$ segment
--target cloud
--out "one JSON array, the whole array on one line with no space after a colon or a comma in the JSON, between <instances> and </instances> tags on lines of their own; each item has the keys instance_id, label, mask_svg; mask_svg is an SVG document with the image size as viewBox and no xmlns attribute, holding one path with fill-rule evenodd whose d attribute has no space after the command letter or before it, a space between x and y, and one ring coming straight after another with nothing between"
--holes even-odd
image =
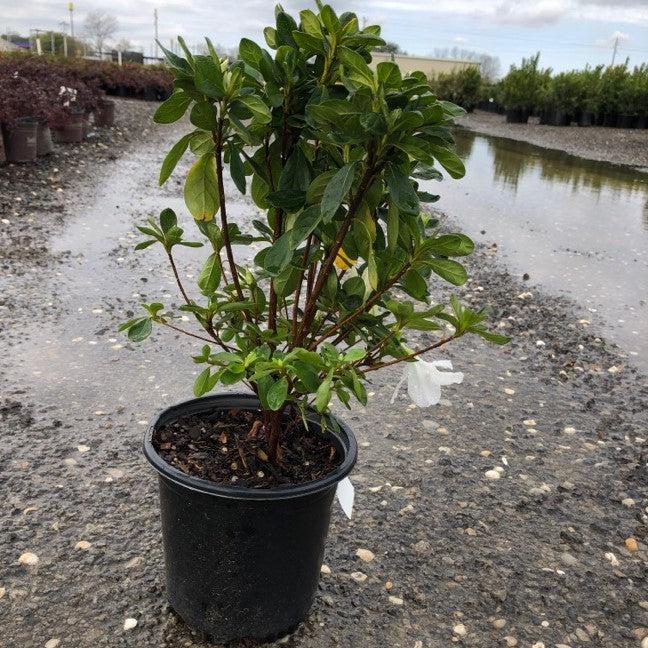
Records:
<instances>
[{"instance_id":1,"label":"cloud","mask_svg":"<svg viewBox=\"0 0 648 648\"><path fill-rule=\"evenodd\" d=\"M619 45L627 44L632 40L629 34L622 32L617 30L611 34L608 38L600 39L596 40L596 45L600 47L608 48L612 47L616 42Z\"/></svg>"},{"instance_id":2,"label":"cloud","mask_svg":"<svg viewBox=\"0 0 648 648\"><path fill-rule=\"evenodd\" d=\"M452 39L454 43L460 44L464 44L468 42L468 39L462 36L458 35L459 36L456 36Z\"/></svg>"}]
</instances>

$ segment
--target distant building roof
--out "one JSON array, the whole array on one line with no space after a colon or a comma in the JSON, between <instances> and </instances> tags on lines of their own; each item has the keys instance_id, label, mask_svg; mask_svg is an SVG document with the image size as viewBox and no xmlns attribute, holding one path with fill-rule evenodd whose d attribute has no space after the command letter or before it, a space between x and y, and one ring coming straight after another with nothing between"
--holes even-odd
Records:
<instances>
[{"instance_id":1,"label":"distant building roof","mask_svg":"<svg viewBox=\"0 0 648 648\"><path fill-rule=\"evenodd\" d=\"M23 48L0 37L0 52L19 51L23 49Z\"/></svg>"}]
</instances>

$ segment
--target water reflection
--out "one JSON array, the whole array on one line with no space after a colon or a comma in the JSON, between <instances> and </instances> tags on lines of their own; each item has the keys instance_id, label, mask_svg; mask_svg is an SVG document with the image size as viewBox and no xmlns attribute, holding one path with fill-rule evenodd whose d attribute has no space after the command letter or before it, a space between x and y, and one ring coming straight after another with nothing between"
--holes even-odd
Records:
<instances>
[{"instance_id":1,"label":"water reflection","mask_svg":"<svg viewBox=\"0 0 648 648\"><path fill-rule=\"evenodd\" d=\"M458 182L444 182L437 207L448 214L473 238L486 244L497 243L500 257L516 276L530 275L529 287L538 284L550 292L568 295L582 307L578 318L595 320L606 327L606 334L620 344L642 366L648 370L648 175L630 169L580 159L566 154L503 138L488 137L459 129L455 134L459 152L466 164L466 176ZM423 188L435 193L439 191L438 183L424 180Z\"/></svg>"},{"instance_id":2,"label":"water reflection","mask_svg":"<svg viewBox=\"0 0 648 648\"><path fill-rule=\"evenodd\" d=\"M490 157L494 182L510 189L516 194L520 183L526 178L532 181L536 179L551 185L559 184L570 188L573 194L585 190L599 198L602 191L608 192L615 199L622 201L632 197L643 197L644 210L643 219L648 226L648 175L622 167L599 162L581 159L562 152L545 149L523 142L501 138L486 137L467 130L458 129L455 134L458 153L468 164L474 155Z\"/></svg>"}]
</instances>

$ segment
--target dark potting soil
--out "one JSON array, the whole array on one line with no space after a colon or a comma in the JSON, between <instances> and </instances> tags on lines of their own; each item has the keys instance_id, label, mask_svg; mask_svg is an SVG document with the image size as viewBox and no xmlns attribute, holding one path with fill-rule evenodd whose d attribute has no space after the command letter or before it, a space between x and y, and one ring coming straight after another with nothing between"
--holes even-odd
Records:
<instances>
[{"instance_id":1,"label":"dark potting soil","mask_svg":"<svg viewBox=\"0 0 648 648\"><path fill-rule=\"evenodd\" d=\"M266 488L307 483L326 476L342 462L342 456L315 424L306 429L300 416L286 418L280 446L280 460L276 464L270 461L267 454L268 443L259 410L229 409L206 414L182 417L154 431L153 440L154 448L167 463L189 475L222 484L245 488Z\"/></svg>"}]
</instances>

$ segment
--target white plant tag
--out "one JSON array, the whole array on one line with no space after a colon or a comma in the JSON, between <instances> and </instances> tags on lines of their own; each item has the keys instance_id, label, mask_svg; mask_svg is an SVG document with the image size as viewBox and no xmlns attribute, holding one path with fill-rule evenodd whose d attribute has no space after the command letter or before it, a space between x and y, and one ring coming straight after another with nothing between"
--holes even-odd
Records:
<instances>
[{"instance_id":1,"label":"white plant tag","mask_svg":"<svg viewBox=\"0 0 648 648\"><path fill-rule=\"evenodd\" d=\"M336 495L342 509L348 518L351 520L355 493L354 487L349 478L347 477L338 483L336 491Z\"/></svg>"}]
</instances>

